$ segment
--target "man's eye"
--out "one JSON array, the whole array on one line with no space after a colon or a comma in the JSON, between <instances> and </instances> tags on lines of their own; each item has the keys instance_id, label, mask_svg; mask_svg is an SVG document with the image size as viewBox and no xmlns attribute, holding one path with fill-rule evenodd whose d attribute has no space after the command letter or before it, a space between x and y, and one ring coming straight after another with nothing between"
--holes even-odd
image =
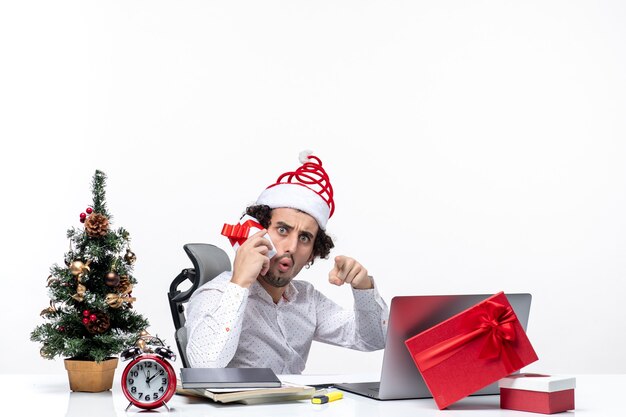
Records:
<instances>
[{"instance_id":1,"label":"man's eye","mask_svg":"<svg viewBox=\"0 0 626 417\"><path fill-rule=\"evenodd\" d=\"M310 240L309 236L303 235L300 236L300 241L304 243L308 243Z\"/></svg>"},{"instance_id":2,"label":"man's eye","mask_svg":"<svg viewBox=\"0 0 626 417\"><path fill-rule=\"evenodd\" d=\"M278 229L277 229L280 235L281 234L285 234L287 233L287 229L284 227L278 227Z\"/></svg>"}]
</instances>

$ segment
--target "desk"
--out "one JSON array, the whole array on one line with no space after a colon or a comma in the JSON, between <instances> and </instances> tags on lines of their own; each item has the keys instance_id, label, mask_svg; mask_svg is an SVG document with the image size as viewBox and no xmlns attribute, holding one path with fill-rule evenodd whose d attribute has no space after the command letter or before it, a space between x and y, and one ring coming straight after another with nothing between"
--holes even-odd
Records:
<instances>
[{"instance_id":1,"label":"desk","mask_svg":"<svg viewBox=\"0 0 626 417\"><path fill-rule=\"evenodd\" d=\"M542 415L501 409L498 395L465 398L444 411L438 410L432 399L388 401L379 401L344 392L344 399L329 404L319 405L311 404L309 400L284 403L252 405L230 404L217 404L210 401L177 395L169 402L170 412L164 407L151 411L142 410L132 407L125 411L128 402L121 391L117 372L112 391L98 393L78 393L70 392L66 374L44 375L0 375L1 410L3 416L35 415L43 417L104 417L141 415L145 413L160 413L166 416L204 417L217 416L266 416L279 417L316 416L367 417L371 416L390 417L415 416L424 417L435 416L440 417L477 416L528 417ZM562 413L558 416L590 416L605 417L623 415L625 407L622 401L626 388L626 374L614 375L578 375L577 379L575 412Z\"/></svg>"}]
</instances>

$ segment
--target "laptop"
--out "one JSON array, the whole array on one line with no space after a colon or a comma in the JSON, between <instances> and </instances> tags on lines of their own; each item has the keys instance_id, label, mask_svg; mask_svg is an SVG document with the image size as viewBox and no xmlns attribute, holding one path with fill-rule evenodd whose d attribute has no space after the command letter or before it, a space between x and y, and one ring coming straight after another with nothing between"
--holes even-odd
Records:
<instances>
[{"instance_id":1,"label":"laptop","mask_svg":"<svg viewBox=\"0 0 626 417\"><path fill-rule=\"evenodd\" d=\"M333 385L338 389L380 400L414 399L421 398L433 398L405 345L405 340L467 309L493 295L494 294L465 294L463 295L438 295L396 296L391 301L387 335L380 380L375 382L341 383ZM505 294L515 313L522 327L526 332L532 295L524 292L515 294ZM471 395L482 395L499 394L498 382L495 382Z\"/></svg>"}]
</instances>

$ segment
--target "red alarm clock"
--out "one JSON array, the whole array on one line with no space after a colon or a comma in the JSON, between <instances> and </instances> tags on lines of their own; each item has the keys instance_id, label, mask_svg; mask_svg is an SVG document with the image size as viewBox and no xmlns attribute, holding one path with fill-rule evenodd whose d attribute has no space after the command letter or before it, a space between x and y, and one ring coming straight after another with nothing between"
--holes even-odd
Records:
<instances>
[{"instance_id":1,"label":"red alarm clock","mask_svg":"<svg viewBox=\"0 0 626 417\"><path fill-rule=\"evenodd\" d=\"M163 406L167 408L167 403L176 392L176 373L168 360L175 360L175 354L169 349L161 346L154 349L154 353L147 353L136 347L126 349L121 355L124 360L133 359L126 366L122 375L121 386L124 394L130 402L126 409L133 405L145 409L153 409Z\"/></svg>"}]
</instances>

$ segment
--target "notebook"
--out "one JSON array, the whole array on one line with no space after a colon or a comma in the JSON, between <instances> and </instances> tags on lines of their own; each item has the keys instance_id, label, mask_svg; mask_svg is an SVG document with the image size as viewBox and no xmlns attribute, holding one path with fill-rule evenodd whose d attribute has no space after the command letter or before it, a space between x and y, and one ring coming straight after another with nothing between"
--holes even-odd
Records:
<instances>
[{"instance_id":1,"label":"notebook","mask_svg":"<svg viewBox=\"0 0 626 417\"><path fill-rule=\"evenodd\" d=\"M380 400L427 398L432 397L405 345L405 340L467 309L489 297L494 294L463 294L461 295L439 295L397 296L392 299L390 307L390 313L380 381L352 383L343 383L335 384L335 388ZM524 292L516 294L505 294L517 316L520 323L526 332L532 295ZM499 389L497 381L471 395L480 395L499 394Z\"/></svg>"},{"instance_id":2,"label":"notebook","mask_svg":"<svg viewBox=\"0 0 626 417\"><path fill-rule=\"evenodd\" d=\"M270 368L180 368L180 376L182 388L277 388L281 387L281 382Z\"/></svg>"}]
</instances>

